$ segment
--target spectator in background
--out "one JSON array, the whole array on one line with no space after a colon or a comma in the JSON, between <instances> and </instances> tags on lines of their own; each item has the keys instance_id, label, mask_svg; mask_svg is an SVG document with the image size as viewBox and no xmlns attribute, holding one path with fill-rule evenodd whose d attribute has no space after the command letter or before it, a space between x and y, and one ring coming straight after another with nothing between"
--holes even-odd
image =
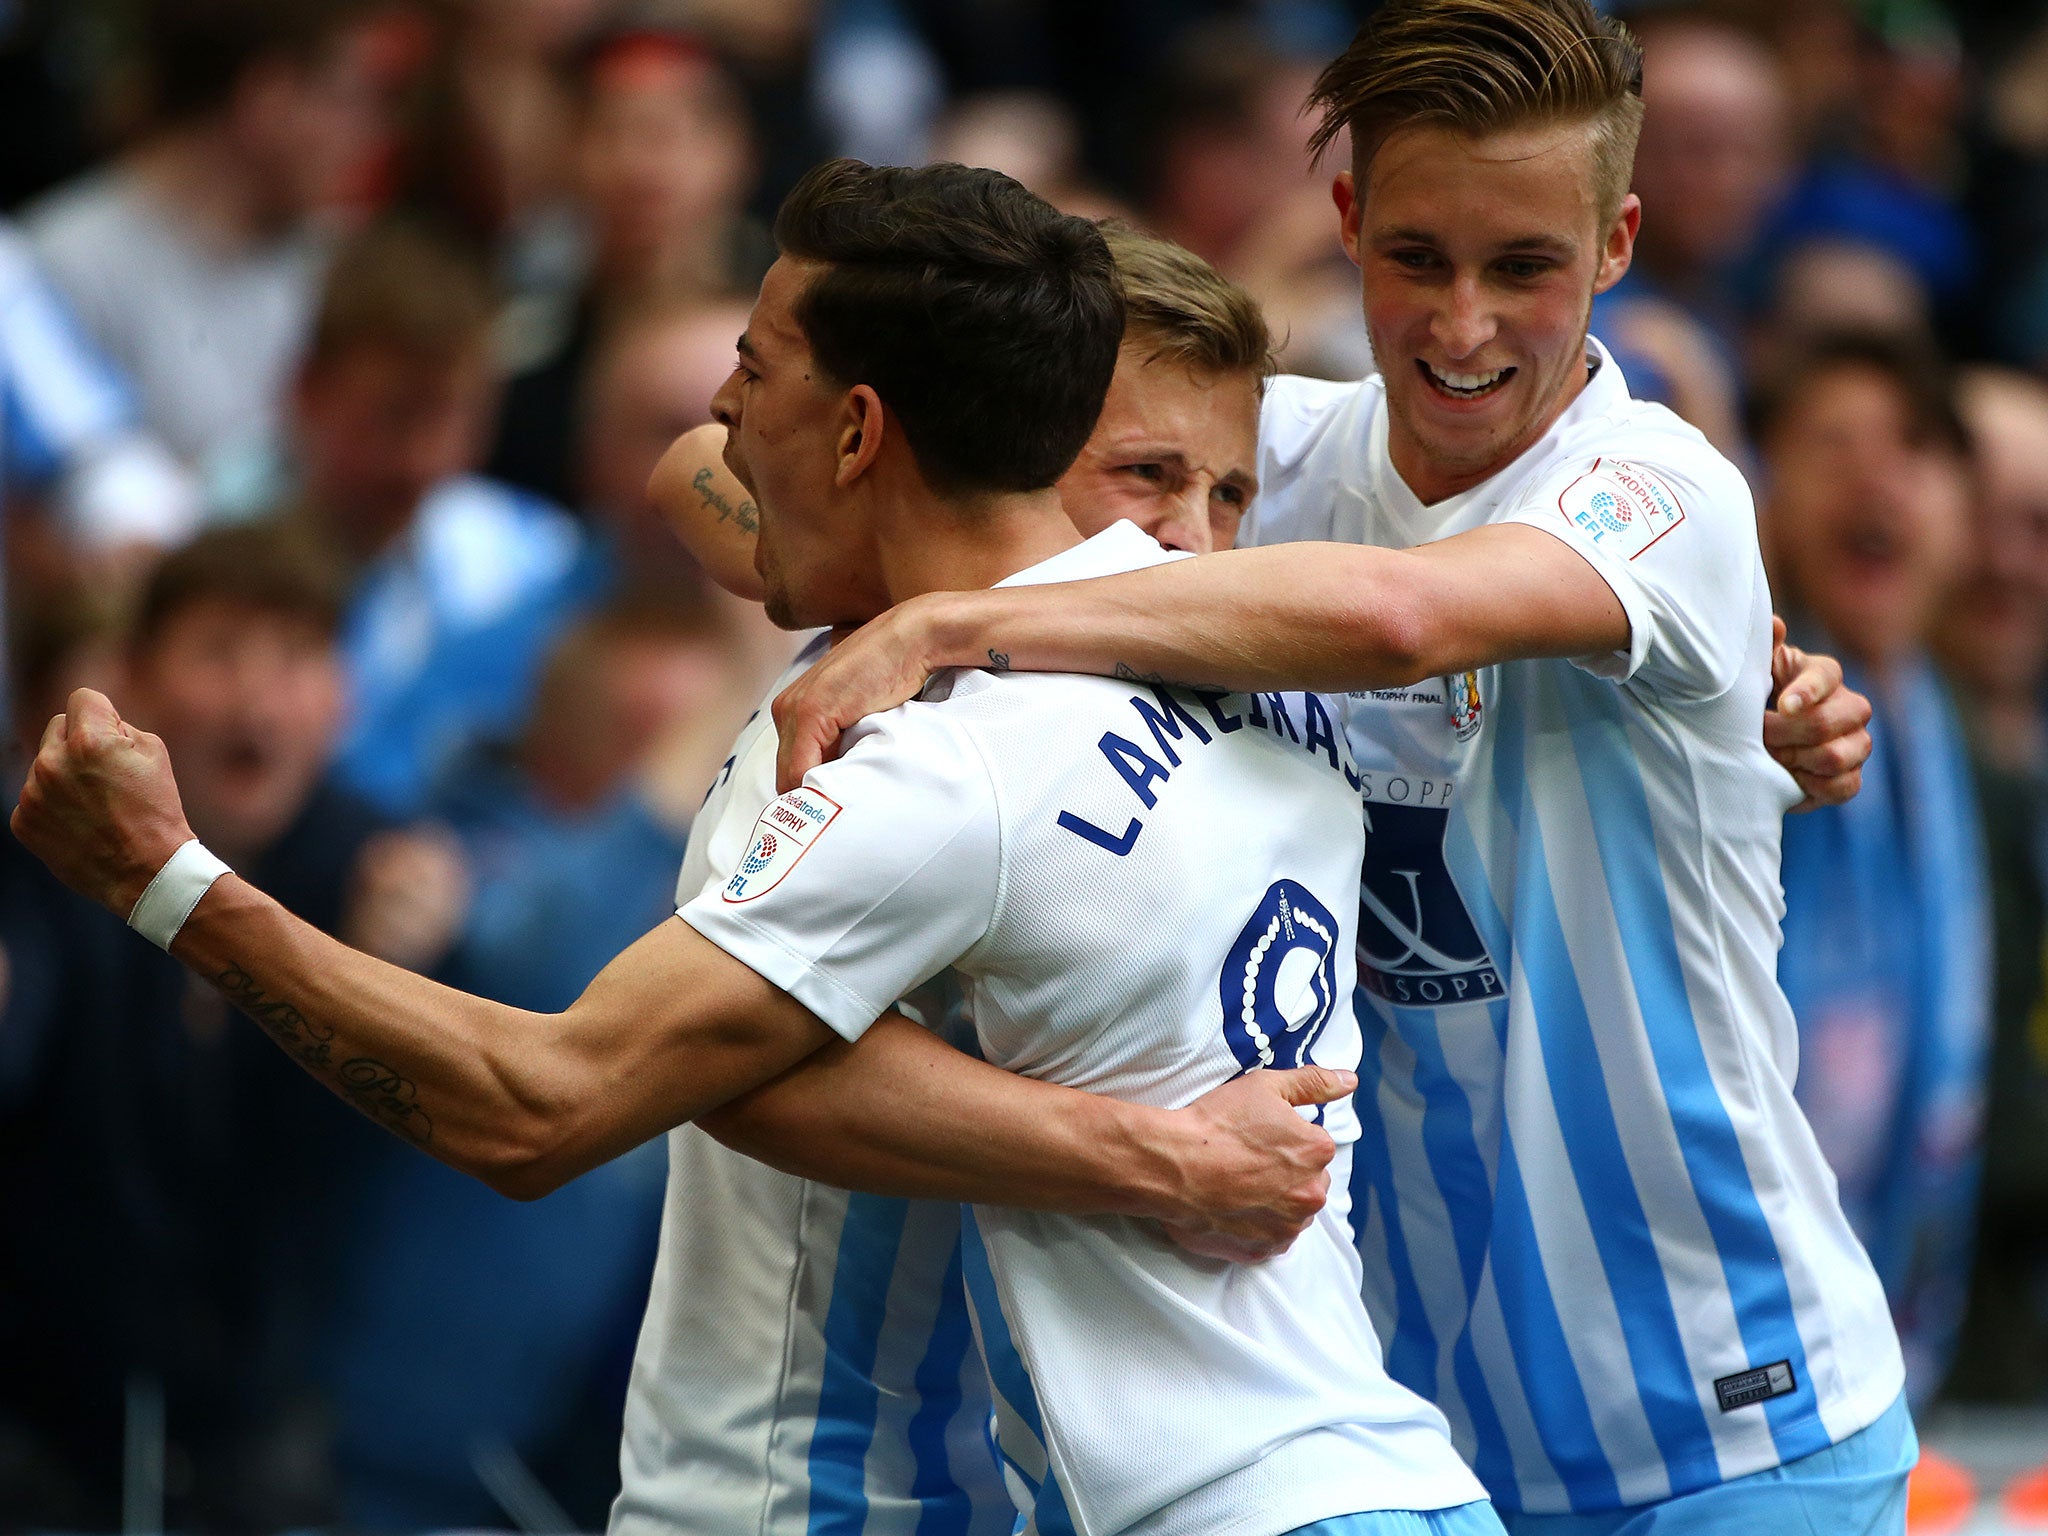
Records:
<instances>
[{"instance_id":1,"label":"spectator in background","mask_svg":"<svg viewBox=\"0 0 2048 1536\"><path fill-rule=\"evenodd\" d=\"M1866 252L1882 260L1890 283L1904 275L1945 329L1967 297L1978 259L1972 236L1957 204L1963 163L1960 130L1964 101L1962 63L1953 27L1935 4L1905 4L1860 7L1863 24L1856 61L1854 108L1839 143L1825 144L1801 172L1763 236L1767 261L1773 270L1798 261L1808 246ZM1840 285L1808 278L1795 293L1831 295ZM1780 302L1780 314L1797 315Z\"/></svg>"},{"instance_id":2,"label":"spectator in background","mask_svg":"<svg viewBox=\"0 0 2048 1536\"><path fill-rule=\"evenodd\" d=\"M348 574L350 595L343 635L350 712L337 763L344 782L394 815L416 813L440 769L477 738L508 735L524 715L540 655L565 613L580 540L574 520L538 498L472 474L490 432L496 396L489 348L493 310L488 284L464 255L408 225L387 225L367 232L337 255L291 396L294 486L284 499L283 515L321 545Z\"/></svg>"},{"instance_id":3,"label":"spectator in background","mask_svg":"<svg viewBox=\"0 0 2048 1536\"><path fill-rule=\"evenodd\" d=\"M750 307L738 299L697 300L672 297L645 303L618 317L594 350L578 415L580 429L576 455L578 503L593 526L608 539L615 572L694 571L696 566L650 508L647 493L648 478L670 444L683 433L711 421L710 400L732 371L735 339L746 327Z\"/></svg>"},{"instance_id":4,"label":"spectator in background","mask_svg":"<svg viewBox=\"0 0 2048 1536\"><path fill-rule=\"evenodd\" d=\"M1622 283L1595 302L1596 322L1628 298L1659 297L1677 305L1709 332L1731 372L1740 366L1743 326L1742 268L1784 189L1794 155L1782 65L1769 46L1735 25L1701 14L1653 12L1636 24L1644 52L1644 119L1632 186L1643 201L1644 215L1632 266Z\"/></svg>"},{"instance_id":5,"label":"spectator in background","mask_svg":"<svg viewBox=\"0 0 2048 1536\"><path fill-rule=\"evenodd\" d=\"M2048 385L2019 373L1980 368L1965 375L1960 401L1981 465L1981 488L1965 572L1938 628L1940 654L1958 691L1971 743L1989 848L1995 939L1993 1031L1976 1261L1959 1357L1948 1391L1964 1399L2037 1403L2048 1390L2048 1159L2048 997L2044 997L2044 941L2048 941L2048 622Z\"/></svg>"},{"instance_id":6,"label":"spectator in background","mask_svg":"<svg viewBox=\"0 0 2048 1536\"><path fill-rule=\"evenodd\" d=\"M60 297L44 282L20 236L0 221L0 526L4 526L7 566L28 577L32 588L68 589L75 582L125 589L149 554L188 535L199 513L196 486L158 442L137 428L129 392L92 346L78 333ZM0 720L9 718L5 645L0 643Z\"/></svg>"},{"instance_id":7,"label":"spectator in background","mask_svg":"<svg viewBox=\"0 0 2048 1536\"><path fill-rule=\"evenodd\" d=\"M412 105L400 169L399 203L405 210L440 220L482 249L498 252L501 275L515 294L564 282L565 248L573 245L572 106L563 76L566 58L609 0L456 0L436 10L445 23L435 36Z\"/></svg>"},{"instance_id":8,"label":"spectator in background","mask_svg":"<svg viewBox=\"0 0 2048 1536\"><path fill-rule=\"evenodd\" d=\"M1790 165L1789 113L1780 63L1767 45L1731 23L1703 14L1653 12L1637 24L1644 53L1644 118L1632 186L1643 201L1644 215L1632 265L1621 283L1594 300L1593 329L1615 351L1637 396L1663 402L1704 432L1724 453L1737 453L1744 342L1742 276L1762 226L1780 194Z\"/></svg>"},{"instance_id":9,"label":"spectator in background","mask_svg":"<svg viewBox=\"0 0 2048 1536\"><path fill-rule=\"evenodd\" d=\"M679 542L650 497L650 480L663 455L681 435L710 421L710 397L732 372L734 340L747 325L749 307L736 300L695 301L673 298L646 303L617 318L595 350L579 415L578 487L590 534L573 586L579 605L599 604L625 591L653 598L668 592L682 610L694 609L708 596L721 610L733 663L730 694L710 711L728 729L707 731L707 744L716 751L737 731L763 689L787 666L793 650L790 636L767 621L758 604L738 602L708 582L693 556ZM679 761L664 782L677 801L674 816L685 823L700 802L710 777ZM751 519L754 511L744 497L727 501L728 516Z\"/></svg>"},{"instance_id":10,"label":"spectator in background","mask_svg":"<svg viewBox=\"0 0 2048 1536\"><path fill-rule=\"evenodd\" d=\"M12 228L0 221L0 489L11 508L19 499L35 498L79 554L117 553L134 545L151 551L181 541L195 529L199 511L197 486L156 439L138 426L128 386L78 328L65 303L38 271L28 246Z\"/></svg>"},{"instance_id":11,"label":"spectator in background","mask_svg":"<svg viewBox=\"0 0 2048 1536\"><path fill-rule=\"evenodd\" d=\"M666 1160L656 1141L532 1203L508 1202L480 1183L426 1158L387 1165L369 1203L333 1350L344 1516L358 1530L413 1530L489 1524L502 1513L491 1497L493 1464L524 1463L582 1529L598 1529L618 1484L618 1448L627 1361L645 1303ZM611 601L564 632L547 660L531 717L514 744L474 751L445 783L432 808L460 835L476 875L476 901L445 978L457 986L519 1007L555 1012L573 1000L607 962L670 912L688 826L665 779L677 753L693 762L692 812L727 745L733 664L722 615L703 595L688 603L673 592Z\"/></svg>"},{"instance_id":12,"label":"spectator in background","mask_svg":"<svg viewBox=\"0 0 2048 1536\"><path fill-rule=\"evenodd\" d=\"M52 881L9 838L0 849L0 939L9 979L0 1031L11 1043L0 1189L0 1231L62 1235L62 1241L0 1242L0 1420L34 1450L0 1494L9 1524L107 1530L139 1508L150 1528L268 1529L329 1519L313 1347L326 1332L343 1222L384 1139L207 994L192 990L179 966ZM319 927L403 965L427 965L445 949L462 916L460 862L446 843L399 831L327 779L343 689L335 638L341 604L330 572L273 529L210 532L166 559L150 581L128 641L118 697L167 743L193 826L236 867L271 882L286 904ZM183 1468L180 1487L148 1486L146 1468Z\"/></svg>"},{"instance_id":13,"label":"spectator in background","mask_svg":"<svg viewBox=\"0 0 2048 1536\"><path fill-rule=\"evenodd\" d=\"M1799 644L1837 652L1849 684L1871 696L1873 751L1856 800L1786 821L1782 867L1786 909L1779 974L1800 1026L1799 1098L1840 1184L1842 1203L1884 1282L1905 1350L1910 1398L1922 1404L1938 1389L1952 1359L1968 1279L1990 999L1990 919L1982 837L1959 721L1927 655L1936 620L1962 566L1972 485L1969 445L1939 365L1907 342L1847 334L1818 343L1760 397L1756 437L1764 462L1763 526L1778 592Z\"/></svg>"},{"instance_id":14,"label":"spectator in background","mask_svg":"<svg viewBox=\"0 0 2048 1536\"><path fill-rule=\"evenodd\" d=\"M589 229L588 272L566 311L517 342L530 356L510 384L490 464L491 473L568 505L574 503L576 416L593 350L606 324L631 307L670 294L699 298L747 293L773 258L772 240L742 212L754 176L751 132L739 92L716 58L688 33L635 29L605 35L590 47L576 72L574 160Z\"/></svg>"},{"instance_id":15,"label":"spectator in background","mask_svg":"<svg viewBox=\"0 0 2048 1536\"><path fill-rule=\"evenodd\" d=\"M1301 110L1319 64L1278 51L1246 20L1222 20L1190 26L1175 42L1151 94L1150 121L1141 135L1146 163L1139 222L1203 258L1254 294L1280 342L1279 365L1288 371L1350 380L1374 370L1359 310L1357 273L1332 237L1328 179L1318 175L1305 147L1310 128Z\"/></svg>"},{"instance_id":16,"label":"spectator in background","mask_svg":"<svg viewBox=\"0 0 2048 1536\"><path fill-rule=\"evenodd\" d=\"M954 101L932 129L929 159L1001 170L1062 211L1084 217L1097 218L1125 213L1106 192L1091 183L1080 161L1080 127L1076 114L1060 99L1037 91L986 92Z\"/></svg>"},{"instance_id":17,"label":"spectator in background","mask_svg":"<svg viewBox=\"0 0 2048 1536\"><path fill-rule=\"evenodd\" d=\"M140 14L149 129L119 160L51 193L28 211L25 224L38 256L100 347L134 382L144 423L203 477L231 482L274 440L280 403L317 294L325 247L318 216L378 131L378 100L369 76L363 0L145 0Z\"/></svg>"}]
</instances>

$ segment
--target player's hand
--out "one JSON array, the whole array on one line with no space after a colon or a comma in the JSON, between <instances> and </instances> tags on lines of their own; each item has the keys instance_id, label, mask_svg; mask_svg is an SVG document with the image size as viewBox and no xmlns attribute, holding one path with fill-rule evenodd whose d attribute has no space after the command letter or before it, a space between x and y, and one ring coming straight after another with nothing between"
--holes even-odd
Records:
<instances>
[{"instance_id":1,"label":"player's hand","mask_svg":"<svg viewBox=\"0 0 2048 1536\"><path fill-rule=\"evenodd\" d=\"M778 732L777 791L784 794L798 786L809 771L836 756L843 733L865 716L900 705L919 694L931 672L925 615L928 600L914 597L859 627L836 635L831 651L781 693L771 707Z\"/></svg>"},{"instance_id":2,"label":"player's hand","mask_svg":"<svg viewBox=\"0 0 2048 1536\"><path fill-rule=\"evenodd\" d=\"M1253 1262L1282 1253L1306 1230L1326 1202L1335 1143L1324 1128L1300 1117L1296 1107L1327 1103L1347 1096L1357 1086L1355 1074L1311 1066L1286 1071L1253 1071L1214 1090L1175 1113L1184 1120L1190 1143L1181 1160L1190 1215L1163 1224L1173 1241L1196 1254L1239 1262Z\"/></svg>"},{"instance_id":3,"label":"player's hand","mask_svg":"<svg viewBox=\"0 0 2048 1536\"><path fill-rule=\"evenodd\" d=\"M50 720L10 824L16 837L69 887L126 919L151 879L179 846L192 837L162 740L124 722L105 695L84 687L71 693L65 713Z\"/></svg>"},{"instance_id":4,"label":"player's hand","mask_svg":"<svg viewBox=\"0 0 2048 1536\"><path fill-rule=\"evenodd\" d=\"M469 912L470 889L467 865L453 836L429 827L386 830L366 842L357 859L339 935L349 946L410 970L423 971L444 957Z\"/></svg>"},{"instance_id":5,"label":"player's hand","mask_svg":"<svg viewBox=\"0 0 2048 1536\"><path fill-rule=\"evenodd\" d=\"M1764 741L1772 756L1791 773L1805 796L1794 811L1844 803L1860 790L1862 769L1873 748L1867 728L1872 712L1868 698L1843 685L1841 664L1829 655L1811 656L1786 643L1784 621L1774 616L1773 684L1775 706L1764 715Z\"/></svg>"}]
</instances>

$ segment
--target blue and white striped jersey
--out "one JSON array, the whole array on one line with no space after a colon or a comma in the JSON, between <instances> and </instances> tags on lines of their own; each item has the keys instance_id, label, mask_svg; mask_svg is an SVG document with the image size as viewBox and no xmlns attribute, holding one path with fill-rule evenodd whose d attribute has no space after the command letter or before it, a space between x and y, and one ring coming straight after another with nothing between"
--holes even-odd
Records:
<instances>
[{"instance_id":1,"label":"blue and white striped jersey","mask_svg":"<svg viewBox=\"0 0 2048 1536\"><path fill-rule=\"evenodd\" d=\"M1361 893L1359 1014L1366 1038L1353 1197L1368 1298L1395 1377L1438 1402L1497 1505L1513 1511L1597 1510L1650 1502L1780 1464L1868 1426L1899 1396L1903 1368L1882 1293L1792 1091L1797 1034L1778 981L1780 819L1797 794L1759 740L1769 682L1770 608L1748 491L1736 469L1668 410L1631 400L1618 368L1591 342L1595 377L1542 441L1490 481L1425 509L1390 466L1382 385L1275 380L1262 414L1259 503L1243 543L1322 539L1405 548L1492 522L1527 522L1571 543L1611 585L1631 620L1626 654L1510 664L1351 697L1346 726L1365 787L1368 832Z\"/></svg>"},{"instance_id":2,"label":"blue and white striped jersey","mask_svg":"<svg viewBox=\"0 0 2048 1536\"><path fill-rule=\"evenodd\" d=\"M855 1194L791 1176L728 1149L693 1125L671 1131L669 1183L656 1267L625 1409L621 1490L609 1527L618 1536L1008 1536L1017 1518L988 1441L991 1406L986 1372L975 1347L963 1279L959 1206ZM678 887L679 904L714 882L744 853L760 807L774 800L775 733L765 707L748 722L694 826ZM824 653L820 640L778 681L769 698ZM945 1027L972 1039L954 1012Z\"/></svg>"}]
</instances>

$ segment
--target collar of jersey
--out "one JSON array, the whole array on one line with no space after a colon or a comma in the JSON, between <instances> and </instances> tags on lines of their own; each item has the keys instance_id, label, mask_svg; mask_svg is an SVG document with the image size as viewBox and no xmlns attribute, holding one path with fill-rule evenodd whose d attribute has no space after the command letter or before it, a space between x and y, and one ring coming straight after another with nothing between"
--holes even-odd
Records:
<instances>
[{"instance_id":1,"label":"collar of jersey","mask_svg":"<svg viewBox=\"0 0 2048 1536\"><path fill-rule=\"evenodd\" d=\"M1588 335L1586 347L1587 364L1593 371L1584 389L1536 444L1493 476L1463 492L1424 507L1392 465L1388 450L1388 418L1384 403L1374 415L1370 458L1378 497L1407 530L1411 545L1443 536L1476 502L1488 502L1520 465L1547 460L1559 442L1582 423L1608 413L1628 398L1628 386L1611 354L1598 339Z\"/></svg>"},{"instance_id":2,"label":"collar of jersey","mask_svg":"<svg viewBox=\"0 0 2048 1536\"><path fill-rule=\"evenodd\" d=\"M1181 552L1171 552L1128 520L1121 520L1084 541L996 583L997 588L1078 580L1135 570L1186 556Z\"/></svg>"}]
</instances>

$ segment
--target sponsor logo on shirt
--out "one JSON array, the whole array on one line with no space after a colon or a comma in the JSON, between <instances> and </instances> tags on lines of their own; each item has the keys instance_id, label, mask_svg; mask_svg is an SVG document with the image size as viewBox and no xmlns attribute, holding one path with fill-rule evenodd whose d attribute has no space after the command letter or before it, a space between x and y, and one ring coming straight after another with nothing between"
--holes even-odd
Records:
<instances>
[{"instance_id":1,"label":"sponsor logo on shirt","mask_svg":"<svg viewBox=\"0 0 2048 1536\"><path fill-rule=\"evenodd\" d=\"M1685 519L1684 508L1668 484L1654 472L1629 461L1602 459L1560 494L1558 504L1564 519L1605 553L1622 560L1635 560Z\"/></svg>"},{"instance_id":2,"label":"sponsor logo on shirt","mask_svg":"<svg viewBox=\"0 0 2048 1536\"><path fill-rule=\"evenodd\" d=\"M757 899L780 883L839 814L842 806L820 792L804 785L770 803L757 819L750 842L735 871L722 890L723 901L736 904Z\"/></svg>"},{"instance_id":3,"label":"sponsor logo on shirt","mask_svg":"<svg viewBox=\"0 0 2048 1536\"><path fill-rule=\"evenodd\" d=\"M1504 985L1449 870L1443 848L1454 784L1451 779L1363 774L1367 836L1362 876L1358 958L1359 980L1367 990L1397 1006L1436 1007L1503 997Z\"/></svg>"}]
</instances>

